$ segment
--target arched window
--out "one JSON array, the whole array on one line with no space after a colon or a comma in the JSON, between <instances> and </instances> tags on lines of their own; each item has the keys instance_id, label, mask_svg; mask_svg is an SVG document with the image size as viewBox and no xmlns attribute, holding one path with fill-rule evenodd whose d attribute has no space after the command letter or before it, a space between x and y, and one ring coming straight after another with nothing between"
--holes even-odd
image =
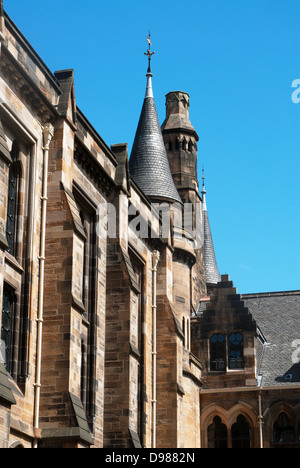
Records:
<instances>
[{"instance_id":1,"label":"arched window","mask_svg":"<svg viewBox=\"0 0 300 468\"><path fill-rule=\"evenodd\" d=\"M210 367L211 371L224 371L226 368L226 345L225 336L221 334L214 334L210 340Z\"/></svg>"},{"instance_id":2,"label":"arched window","mask_svg":"<svg viewBox=\"0 0 300 468\"><path fill-rule=\"evenodd\" d=\"M278 418L274 424L273 429L273 439L274 443L285 443L294 442L294 430L292 421L289 418L286 413L281 413Z\"/></svg>"},{"instance_id":3,"label":"arched window","mask_svg":"<svg viewBox=\"0 0 300 468\"><path fill-rule=\"evenodd\" d=\"M192 152L193 148L193 144L191 140L190 139L188 146L188 151L191 152Z\"/></svg>"},{"instance_id":4,"label":"arched window","mask_svg":"<svg viewBox=\"0 0 300 468\"><path fill-rule=\"evenodd\" d=\"M239 333L233 333L229 336L228 341L228 365L229 369L241 369L244 367L243 356L243 336L242 334L238 332Z\"/></svg>"},{"instance_id":5,"label":"arched window","mask_svg":"<svg viewBox=\"0 0 300 468\"><path fill-rule=\"evenodd\" d=\"M179 150L180 149L180 145L179 140L180 139L176 138L175 147L176 150Z\"/></svg>"},{"instance_id":6,"label":"arched window","mask_svg":"<svg viewBox=\"0 0 300 468\"><path fill-rule=\"evenodd\" d=\"M214 418L213 422L208 428L207 436L208 438L208 448L228 448L228 438L227 427L222 423L221 418L217 416L217 417Z\"/></svg>"},{"instance_id":7,"label":"arched window","mask_svg":"<svg viewBox=\"0 0 300 468\"><path fill-rule=\"evenodd\" d=\"M239 415L241 416L238 416L237 421L232 427L231 431L232 443L232 448L250 448L250 426L246 419L243 415Z\"/></svg>"},{"instance_id":8,"label":"arched window","mask_svg":"<svg viewBox=\"0 0 300 468\"><path fill-rule=\"evenodd\" d=\"M168 146L168 150L171 151L173 150L173 146L171 141L169 141Z\"/></svg>"},{"instance_id":9,"label":"arched window","mask_svg":"<svg viewBox=\"0 0 300 468\"><path fill-rule=\"evenodd\" d=\"M20 441L16 441L12 443L9 447L9 449L24 449L24 448L23 444Z\"/></svg>"},{"instance_id":10,"label":"arched window","mask_svg":"<svg viewBox=\"0 0 300 468\"><path fill-rule=\"evenodd\" d=\"M182 148L185 152L187 149L187 143L185 138L184 137L182 144Z\"/></svg>"}]
</instances>

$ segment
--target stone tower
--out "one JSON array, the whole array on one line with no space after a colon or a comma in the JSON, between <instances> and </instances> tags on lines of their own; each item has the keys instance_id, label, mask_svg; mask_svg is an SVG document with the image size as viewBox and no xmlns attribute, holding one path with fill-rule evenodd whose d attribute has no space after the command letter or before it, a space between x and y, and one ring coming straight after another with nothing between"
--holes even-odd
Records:
<instances>
[{"instance_id":1,"label":"stone tower","mask_svg":"<svg viewBox=\"0 0 300 468\"><path fill-rule=\"evenodd\" d=\"M178 191L182 199L185 203L195 200L200 200L199 191L199 186L197 178L197 143L199 138L189 118L190 99L188 94L180 91L168 93L166 97L166 119L162 126L162 131L170 166L174 181Z\"/></svg>"},{"instance_id":2,"label":"stone tower","mask_svg":"<svg viewBox=\"0 0 300 468\"><path fill-rule=\"evenodd\" d=\"M192 270L192 285L193 289L191 297L191 302L194 309L197 309L201 297L205 296L207 291L206 288L205 269L203 251L204 232L202 218L199 226L196 221L198 216L202 216L202 200L199 191L199 185L197 173L197 144L199 137L192 124L189 117L190 98L187 93L180 91L171 92L166 95L166 118L162 126L162 132L173 179L183 203L189 204L193 207L192 214L190 221L190 228L194 233L197 229L198 243L195 253L196 257L196 263Z\"/></svg>"}]
</instances>

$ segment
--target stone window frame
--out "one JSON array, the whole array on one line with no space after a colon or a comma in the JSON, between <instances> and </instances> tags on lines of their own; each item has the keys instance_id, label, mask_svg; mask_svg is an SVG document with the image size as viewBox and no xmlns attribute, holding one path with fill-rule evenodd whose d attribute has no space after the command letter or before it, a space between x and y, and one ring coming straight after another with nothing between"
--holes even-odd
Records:
<instances>
[{"instance_id":1,"label":"stone window frame","mask_svg":"<svg viewBox=\"0 0 300 468\"><path fill-rule=\"evenodd\" d=\"M72 195L75 201L80 217L85 236L84 241L84 256L83 279L83 299L81 309L84 334L82 332L81 341L81 400L90 426L92 427L96 410L95 406L96 398L96 390L95 385L97 369L96 368L96 349L95 344L97 341L97 302L96 298L97 286L97 274L96 267L98 251L97 220L97 207L81 188L78 184L73 181ZM93 288L91 292L89 288ZM88 288L85 287L88 283Z\"/></svg>"}]
</instances>

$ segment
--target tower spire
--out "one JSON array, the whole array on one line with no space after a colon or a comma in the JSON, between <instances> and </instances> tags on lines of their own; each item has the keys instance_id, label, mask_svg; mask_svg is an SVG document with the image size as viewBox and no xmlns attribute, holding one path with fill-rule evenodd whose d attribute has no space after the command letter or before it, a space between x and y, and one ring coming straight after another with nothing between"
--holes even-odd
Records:
<instances>
[{"instance_id":1,"label":"tower spire","mask_svg":"<svg viewBox=\"0 0 300 468\"><path fill-rule=\"evenodd\" d=\"M201 190L202 198L202 213L203 219L204 237L204 241L203 252L205 269L206 279L207 284L217 284L221 279L217 263L214 247L213 240L208 217L206 201L205 176L203 166L202 173L202 192Z\"/></svg>"},{"instance_id":2,"label":"tower spire","mask_svg":"<svg viewBox=\"0 0 300 468\"><path fill-rule=\"evenodd\" d=\"M149 47L145 54L148 58L147 85L145 97L133 145L129 164L130 174L140 188L151 200L156 202L165 201L172 203L175 202L183 203L175 186L171 172L155 104L152 86L151 58L155 52L151 52L151 38L150 31L147 40Z\"/></svg>"},{"instance_id":3,"label":"tower spire","mask_svg":"<svg viewBox=\"0 0 300 468\"><path fill-rule=\"evenodd\" d=\"M152 46L151 39L151 34L149 30L149 35L147 36L147 40L149 47L147 51L148 52L143 53L148 57L148 68L146 76L147 78L147 84L145 98L150 97L154 98L153 97L152 80L153 75L151 69L151 59L152 57L155 53L155 51L151 52L151 44Z\"/></svg>"},{"instance_id":4,"label":"tower spire","mask_svg":"<svg viewBox=\"0 0 300 468\"><path fill-rule=\"evenodd\" d=\"M202 198L202 211L207 211L206 200L206 193L207 193L205 189L205 179L204 166L202 166L202 192L201 190Z\"/></svg>"}]
</instances>

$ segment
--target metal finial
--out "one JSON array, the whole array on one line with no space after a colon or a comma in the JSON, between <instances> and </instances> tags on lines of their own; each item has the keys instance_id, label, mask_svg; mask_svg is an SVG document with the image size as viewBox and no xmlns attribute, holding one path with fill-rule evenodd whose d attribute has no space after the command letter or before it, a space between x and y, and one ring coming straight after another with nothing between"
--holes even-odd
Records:
<instances>
[{"instance_id":1,"label":"metal finial","mask_svg":"<svg viewBox=\"0 0 300 468\"><path fill-rule=\"evenodd\" d=\"M205 194L206 194L205 185L205 177L204 164L202 167L202 192L200 193Z\"/></svg>"},{"instance_id":2,"label":"metal finial","mask_svg":"<svg viewBox=\"0 0 300 468\"><path fill-rule=\"evenodd\" d=\"M151 68L150 64L152 55L156 54L155 53L155 51L151 52L151 44L152 46L151 39L151 34L149 30L149 35L147 35L147 41L149 45L149 47L146 53L144 53L148 58L149 64L148 69L148 73L151 73Z\"/></svg>"}]
</instances>

